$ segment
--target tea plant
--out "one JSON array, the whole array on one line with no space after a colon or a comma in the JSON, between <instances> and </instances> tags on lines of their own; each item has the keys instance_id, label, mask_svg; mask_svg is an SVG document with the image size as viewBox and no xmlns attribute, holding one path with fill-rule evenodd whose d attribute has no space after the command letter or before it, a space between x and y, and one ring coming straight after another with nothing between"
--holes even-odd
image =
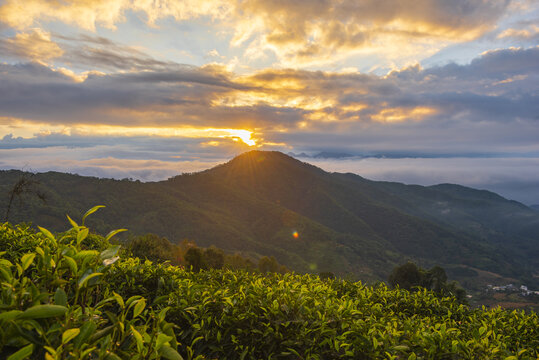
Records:
<instances>
[{"instance_id":1,"label":"tea plant","mask_svg":"<svg viewBox=\"0 0 539 360\"><path fill-rule=\"evenodd\" d=\"M0 224L0 357L10 359L128 359L342 359L536 359L539 355L539 320L537 314L497 309L471 309L451 297L443 297L425 289L413 292L402 289L391 289L382 284L374 287L337 279L324 279L311 275L264 273L212 269L197 272L164 263L155 263L120 255L118 246L111 246L108 241L118 230L104 237L91 235L83 220L97 208L93 208L83 217L82 226L69 219L73 229L55 236L43 228L36 233L28 227Z\"/></svg>"},{"instance_id":2,"label":"tea plant","mask_svg":"<svg viewBox=\"0 0 539 360\"><path fill-rule=\"evenodd\" d=\"M177 325L176 333L183 357L194 358L199 355L222 359L268 359L273 358L290 359L369 359L378 358L401 359L537 359L539 346L539 320L536 313L510 312L500 309L471 309L451 297L440 298L436 293L425 290L414 292L389 288L384 285L373 287L341 280L323 280L311 275L277 274L270 273L265 275L240 271L216 270L192 272L172 266L160 265L130 259L116 263L106 275L108 281L122 294L135 295L137 289L148 293L149 298L165 302L168 306L167 320Z\"/></svg>"},{"instance_id":3,"label":"tea plant","mask_svg":"<svg viewBox=\"0 0 539 360\"><path fill-rule=\"evenodd\" d=\"M157 312L147 306L146 299L141 296L132 296L126 300L117 294L108 290L108 286L101 279L118 259L119 245L111 246L101 251L86 248L84 244L89 235L89 230L84 224L86 217L100 208L95 206L84 215L80 226L68 217L73 228L62 236L56 237L46 229L40 228L40 233L34 233L27 227L14 227L8 224L0 225L0 237L3 241L0 262L1 291L0 296L0 354L10 360L30 358L35 359L119 359L123 358L142 359L182 359L177 350L177 344L172 324L165 321L167 307ZM99 242L105 244L122 229L112 232Z\"/></svg>"}]
</instances>

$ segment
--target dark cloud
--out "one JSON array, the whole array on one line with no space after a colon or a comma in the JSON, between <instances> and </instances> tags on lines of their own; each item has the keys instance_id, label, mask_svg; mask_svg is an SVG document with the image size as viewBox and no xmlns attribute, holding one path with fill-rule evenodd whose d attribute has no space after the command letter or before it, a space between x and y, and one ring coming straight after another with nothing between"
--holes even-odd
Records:
<instances>
[{"instance_id":1,"label":"dark cloud","mask_svg":"<svg viewBox=\"0 0 539 360\"><path fill-rule=\"evenodd\" d=\"M539 138L537 122L539 114L539 47L527 49L509 49L487 52L467 65L450 64L442 67L423 69L417 66L393 72L384 78L375 75L292 70L267 70L247 76L235 75L218 66L196 67L176 65L150 71L137 71L105 75L89 74L85 81L79 82L72 76L36 63L14 65L0 64L0 116L64 125L97 124L157 127L192 126L257 129L268 141L312 148L311 144L341 147L345 153L347 147L378 151L385 146L391 149L429 153L475 153L498 152L535 151L537 144L533 137Z\"/></svg>"}]
</instances>

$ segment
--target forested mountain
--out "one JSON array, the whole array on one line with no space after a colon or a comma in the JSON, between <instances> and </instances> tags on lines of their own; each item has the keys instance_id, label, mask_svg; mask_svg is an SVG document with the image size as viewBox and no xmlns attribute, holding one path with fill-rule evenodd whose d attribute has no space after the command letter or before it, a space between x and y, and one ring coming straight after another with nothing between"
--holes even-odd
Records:
<instances>
[{"instance_id":1,"label":"forested mountain","mask_svg":"<svg viewBox=\"0 0 539 360\"><path fill-rule=\"evenodd\" d=\"M13 222L28 221L55 230L65 230L65 214L76 217L95 204L107 205L92 220L91 227L101 232L123 227L136 234L155 233L177 243L187 238L202 246L214 245L231 252L239 252L248 257L273 256L290 268L300 272L332 271L337 274L367 280L385 279L395 265L412 260L424 266L441 265L448 269L448 273L471 286L479 284L479 274L499 275L523 281L532 286L538 282L535 272L539 267L539 213L517 202L505 199L491 192L447 184L426 187L396 183L372 181L353 174L329 173L279 152L250 151L226 163L202 172L177 176L166 181L147 183L135 181L102 179L51 172L33 175L46 199L46 203L30 195L14 201L9 220ZM9 200L9 190L24 173L17 171L1 171L0 176L0 208L5 209Z\"/></svg>"}]
</instances>

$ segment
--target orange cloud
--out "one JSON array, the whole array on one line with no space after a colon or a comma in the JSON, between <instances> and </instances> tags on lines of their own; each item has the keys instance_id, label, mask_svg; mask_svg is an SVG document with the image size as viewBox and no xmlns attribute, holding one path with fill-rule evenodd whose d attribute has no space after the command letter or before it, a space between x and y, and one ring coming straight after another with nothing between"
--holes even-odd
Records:
<instances>
[{"instance_id":1,"label":"orange cloud","mask_svg":"<svg viewBox=\"0 0 539 360\"><path fill-rule=\"evenodd\" d=\"M402 122L407 121L421 121L426 117L437 113L436 109L428 107L416 107L412 108L394 108L384 109L372 116L372 119L379 122L390 123Z\"/></svg>"},{"instance_id":2,"label":"orange cloud","mask_svg":"<svg viewBox=\"0 0 539 360\"><path fill-rule=\"evenodd\" d=\"M0 20L14 28L22 29L30 27L38 20L58 20L68 24L76 25L84 29L92 31L99 25L107 28L114 29L116 24L125 21L124 14L126 10L145 13L149 25L161 18L171 16L178 20L184 20L201 16L224 17L229 7L226 1L218 0L185 0L181 1L165 0L157 2L152 0L87 0L83 1L73 0L58 1L40 0L25 0L24 4L18 0L6 0L5 4L0 7Z\"/></svg>"},{"instance_id":3,"label":"orange cloud","mask_svg":"<svg viewBox=\"0 0 539 360\"><path fill-rule=\"evenodd\" d=\"M13 28L24 29L32 26L39 20L57 20L93 31L98 26L115 29L116 24L125 21L125 11L141 13L151 27L160 19L172 17L178 21L207 17L233 34L231 46L247 45L243 56L247 62L265 55L266 51L273 52L283 66L296 67L331 63L356 54L377 52L393 61L399 60L399 66L430 55L451 43L472 40L494 28L498 19L507 8L507 0L480 1L460 0L456 3L443 0L392 1L364 0L339 0L317 1L307 0L285 1L250 0L160 0L96 0L74 1L25 0L23 7L19 0L7 0L0 8L0 19Z\"/></svg>"},{"instance_id":4,"label":"orange cloud","mask_svg":"<svg viewBox=\"0 0 539 360\"><path fill-rule=\"evenodd\" d=\"M35 28L28 32L17 33L14 37L3 40L1 45L6 51L6 52L19 57L34 61L47 61L62 56L64 52L58 44L51 40L50 33L37 28Z\"/></svg>"}]
</instances>

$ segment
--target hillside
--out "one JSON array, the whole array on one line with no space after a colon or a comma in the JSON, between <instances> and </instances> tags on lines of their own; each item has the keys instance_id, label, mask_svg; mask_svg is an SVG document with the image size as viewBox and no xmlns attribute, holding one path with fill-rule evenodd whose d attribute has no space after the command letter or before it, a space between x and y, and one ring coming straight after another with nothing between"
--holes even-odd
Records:
<instances>
[{"instance_id":1,"label":"hillside","mask_svg":"<svg viewBox=\"0 0 539 360\"><path fill-rule=\"evenodd\" d=\"M449 184L428 187L371 181L354 174L329 173L278 152L254 151L240 155L227 163L199 173L181 175L163 182L147 183L92 178L52 172L34 175L48 200L45 205L35 198L25 198L22 207L15 203L10 222L28 221L57 230L62 230L66 213L76 215L96 204L108 206L90 222L91 226L101 232L124 226L134 234L155 233L174 242L187 238L202 246L215 245L226 250L255 258L265 255L273 255L282 263L300 272L329 271L365 280L385 279L394 266L410 259L426 267L436 264L446 267L452 275L472 288L479 283L478 274L484 271L523 281L531 287L538 282L533 272L539 267L539 213L519 203L507 200L493 193ZM3 170L0 174L0 208L5 208L9 189L23 173Z\"/></svg>"}]
</instances>

